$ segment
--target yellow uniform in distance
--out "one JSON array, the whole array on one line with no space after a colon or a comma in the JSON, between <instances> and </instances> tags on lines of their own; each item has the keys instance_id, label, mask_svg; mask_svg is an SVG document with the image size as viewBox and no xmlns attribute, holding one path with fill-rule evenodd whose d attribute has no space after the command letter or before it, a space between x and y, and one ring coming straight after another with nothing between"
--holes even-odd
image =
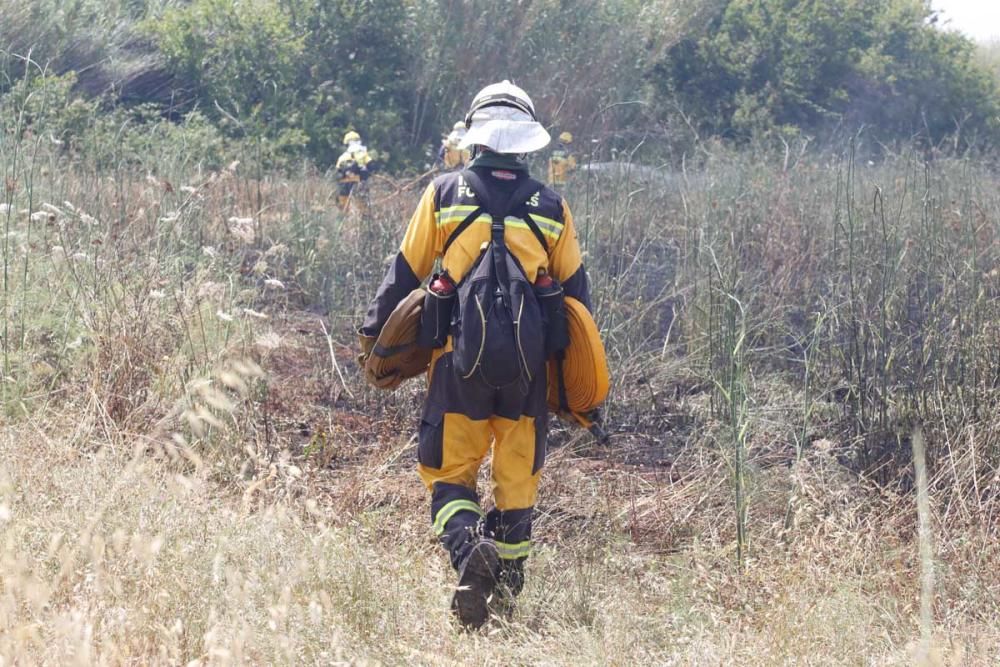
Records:
<instances>
[{"instance_id":1,"label":"yellow uniform in distance","mask_svg":"<svg viewBox=\"0 0 1000 667\"><path fill-rule=\"evenodd\" d=\"M574 156L569 152L569 148L565 145L561 143L552 151L549 161L548 170L548 180L551 185L565 185L569 174L576 169L577 164Z\"/></svg>"},{"instance_id":2,"label":"yellow uniform in distance","mask_svg":"<svg viewBox=\"0 0 1000 667\"><path fill-rule=\"evenodd\" d=\"M338 204L342 210L346 208L359 183L368 179L368 165L372 162L372 157L365 146L359 142L350 144L347 148L339 157L335 166L338 176Z\"/></svg>"}]
</instances>

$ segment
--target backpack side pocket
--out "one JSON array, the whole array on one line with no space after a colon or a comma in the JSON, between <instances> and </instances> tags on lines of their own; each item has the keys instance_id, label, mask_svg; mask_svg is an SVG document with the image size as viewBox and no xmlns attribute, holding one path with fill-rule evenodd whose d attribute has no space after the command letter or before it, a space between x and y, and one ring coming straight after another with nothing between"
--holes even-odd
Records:
<instances>
[{"instance_id":1,"label":"backpack side pocket","mask_svg":"<svg viewBox=\"0 0 1000 667\"><path fill-rule=\"evenodd\" d=\"M565 309L565 297L563 289L560 283L553 279L549 285L543 286L536 283L533 288L542 313L545 333L545 357L550 358L558 352L567 348L569 344L569 334L567 317Z\"/></svg>"},{"instance_id":2,"label":"backpack side pocket","mask_svg":"<svg viewBox=\"0 0 1000 667\"><path fill-rule=\"evenodd\" d=\"M417 344L426 348L440 348L444 346L450 331L453 314L457 296L457 291L453 289L447 294L438 293L431 289L427 289L425 294Z\"/></svg>"}]
</instances>

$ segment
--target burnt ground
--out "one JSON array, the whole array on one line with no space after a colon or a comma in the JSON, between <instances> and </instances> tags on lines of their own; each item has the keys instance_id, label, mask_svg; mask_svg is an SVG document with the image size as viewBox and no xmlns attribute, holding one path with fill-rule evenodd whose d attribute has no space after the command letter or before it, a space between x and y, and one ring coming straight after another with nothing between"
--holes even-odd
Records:
<instances>
[{"instance_id":1,"label":"burnt ground","mask_svg":"<svg viewBox=\"0 0 1000 667\"><path fill-rule=\"evenodd\" d=\"M404 514L424 518L427 496L415 473L416 434L423 393L423 381L414 378L389 394L368 386L362 378L353 341L344 339L329 341L317 315L306 312L287 312L275 315L270 323L281 343L261 353L261 364L267 374L267 388L253 409L271 450L286 450L309 477L309 494L326 501L340 517L356 516L358 511L404 510ZM655 552L674 552L696 532L691 519L695 509L715 504L722 512L728 502L727 477L719 458L697 446L700 402L695 384L658 395L647 404L614 401L606 422L611 443L601 446L586 430L552 418L548 454L539 503L539 532L543 540L566 540L600 528L624 535L635 546ZM413 526L414 535L425 535L422 521ZM331 345L337 368L331 362ZM679 513L677 507L691 508Z\"/></svg>"},{"instance_id":2,"label":"burnt ground","mask_svg":"<svg viewBox=\"0 0 1000 667\"><path fill-rule=\"evenodd\" d=\"M336 454L329 459L348 465L387 443L408 442L413 448L424 387L422 379L414 378L390 393L367 386L356 360L357 350L353 340L328 340L319 316L308 312L288 312L277 315L272 323L281 343L264 354L261 361L268 374L267 393L259 408L267 416L272 436L296 455L311 456L324 440L335 444ZM671 396L640 404L632 400L611 400L613 407L606 412L606 427L612 439L609 445L600 445L584 429L552 417L548 447L553 453L564 449L571 457L594 461L609 460L630 469L650 469L654 475L669 474L695 430L697 402L691 395L697 386L671 391ZM400 458L409 463L411 451ZM331 345L337 367L331 362Z\"/></svg>"}]
</instances>

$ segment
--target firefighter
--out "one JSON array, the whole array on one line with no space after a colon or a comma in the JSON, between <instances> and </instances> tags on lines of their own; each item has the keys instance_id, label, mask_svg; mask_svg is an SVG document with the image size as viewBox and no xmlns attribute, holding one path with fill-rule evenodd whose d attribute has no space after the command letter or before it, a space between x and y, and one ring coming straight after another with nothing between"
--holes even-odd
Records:
<instances>
[{"instance_id":1,"label":"firefighter","mask_svg":"<svg viewBox=\"0 0 1000 667\"><path fill-rule=\"evenodd\" d=\"M463 121L458 121L453 127L452 131L442 139L442 143L439 153L439 162L444 169L449 170L463 167L469 162L469 151L458 146L464 137L466 130L465 125Z\"/></svg>"},{"instance_id":2,"label":"firefighter","mask_svg":"<svg viewBox=\"0 0 1000 667\"><path fill-rule=\"evenodd\" d=\"M458 372L456 330L453 326L442 347L434 350L418 436L418 473L431 495L431 524L459 576L451 608L464 628L478 628L487 620L492 599L507 606L523 587L525 561L531 550L533 508L545 455L548 420L545 371L521 383L495 389L477 376L465 380ZM534 194L518 203L497 227L489 215L475 213L484 206L482 199L501 200L531 188L525 157L546 147L551 137L536 118L532 101L522 89L506 81L485 87L474 99L464 124L467 129L459 148L472 150L469 169L440 175L427 187L411 219L400 248L376 294L359 333L363 355L374 347L374 342L393 309L428 277L439 258L444 275L457 284L475 267L477 259L497 233L532 285L540 278L559 280L566 294L590 307L588 284L569 207L559 194L534 180ZM477 472L492 447L493 507L484 507L477 492ZM470 178L489 196L477 195Z\"/></svg>"},{"instance_id":3,"label":"firefighter","mask_svg":"<svg viewBox=\"0 0 1000 667\"><path fill-rule=\"evenodd\" d=\"M570 146L573 140L572 133L565 131L558 136L558 144L552 151L549 159L548 170L548 180L550 185L565 185L569 174L576 169L576 160L571 151Z\"/></svg>"},{"instance_id":4,"label":"firefighter","mask_svg":"<svg viewBox=\"0 0 1000 667\"><path fill-rule=\"evenodd\" d=\"M361 141L361 137L358 132L351 130L344 135L343 142L346 148L337 160L336 167L338 179L338 205L341 210L346 210L350 204L360 184L369 178L372 156Z\"/></svg>"}]
</instances>

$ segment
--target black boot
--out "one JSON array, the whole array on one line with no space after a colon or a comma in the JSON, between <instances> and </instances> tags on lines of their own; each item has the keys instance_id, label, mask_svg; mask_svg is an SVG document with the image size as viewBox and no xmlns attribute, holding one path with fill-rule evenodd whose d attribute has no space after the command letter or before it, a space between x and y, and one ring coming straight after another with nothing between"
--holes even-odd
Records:
<instances>
[{"instance_id":1,"label":"black boot","mask_svg":"<svg viewBox=\"0 0 1000 667\"><path fill-rule=\"evenodd\" d=\"M499 583L503 592L511 597L515 597L519 595L523 588L524 584L524 568L525 558L513 560L505 560L501 562L501 567L499 579Z\"/></svg>"},{"instance_id":2,"label":"black boot","mask_svg":"<svg viewBox=\"0 0 1000 667\"><path fill-rule=\"evenodd\" d=\"M491 612L508 620L512 618L516 605L516 599L524 587L524 558L515 560L501 560L496 592L491 607Z\"/></svg>"},{"instance_id":3,"label":"black boot","mask_svg":"<svg viewBox=\"0 0 1000 667\"><path fill-rule=\"evenodd\" d=\"M491 539L479 539L468 551L459 568L459 582L453 597L451 606L459 621L465 629L478 629L487 621L489 613L488 604L495 591L500 570L500 561L497 548Z\"/></svg>"},{"instance_id":4,"label":"black boot","mask_svg":"<svg viewBox=\"0 0 1000 667\"><path fill-rule=\"evenodd\" d=\"M497 590L492 611L497 615L510 619L514 610L516 597L520 594L524 584L524 564L527 557L527 550L521 547L530 542L532 522L533 508L527 508L502 511L494 507L485 515L485 534L496 540L498 548L504 557L501 561Z\"/></svg>"}]
</instances>

